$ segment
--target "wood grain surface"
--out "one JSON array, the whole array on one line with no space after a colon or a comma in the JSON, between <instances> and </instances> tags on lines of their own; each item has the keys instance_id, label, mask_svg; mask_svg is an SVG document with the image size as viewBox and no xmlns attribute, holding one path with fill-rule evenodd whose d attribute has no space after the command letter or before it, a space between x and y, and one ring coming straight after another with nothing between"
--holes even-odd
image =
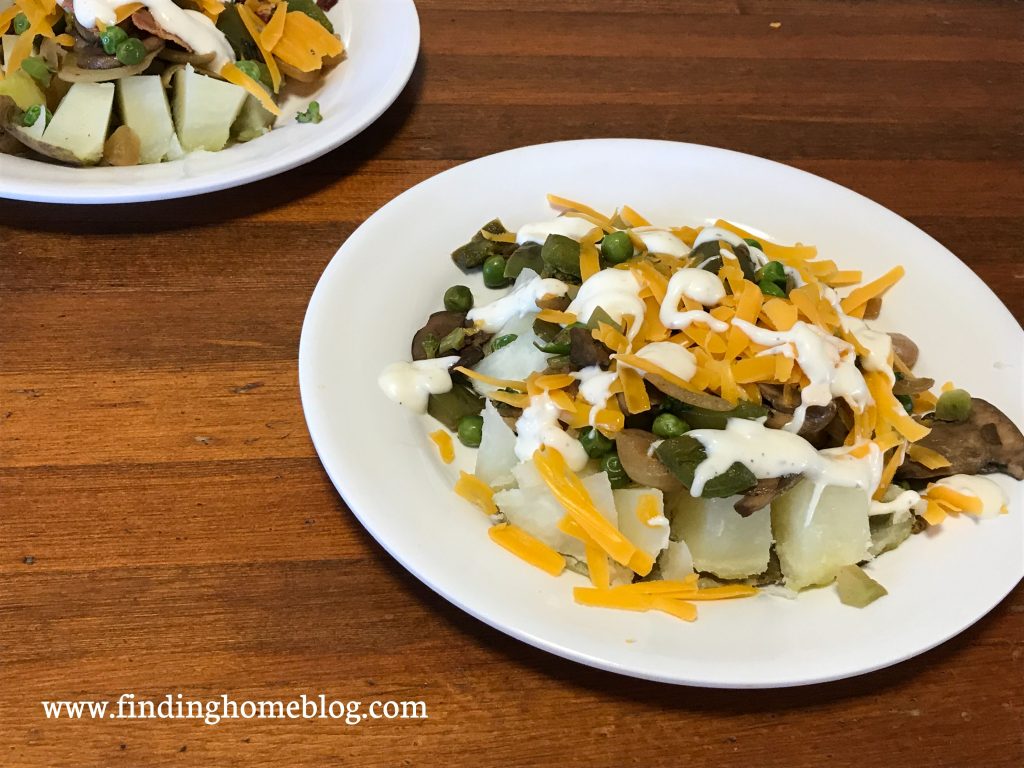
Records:
<instances>
[{"instance_id":1,"label":"wood grain surface","mask_svg":"<svg viewBox=\"0 0 1024 768\"><path fill-rule=\"evenodd\" d=\"M786 162L851 187L910 219L966 260L1020 320L1024 317L1022 136L1024 4L1009 1L755 2L422 0L422 53L411 82L394 106L361 137L309 166L241 189L169 203L93 208L0 203L0 766L655 765L728 766L1019 766L1024 764L1024 591L1020 588L971 630L913 661L850 681L785 691L709 691L650 684L576 666L512 640L448 605L394 563L353 519L322 470L305 429L297 388L296 355L303 312L318 277L341 242L374 210L416 182L471 158L525 144L582 137L633 136L707 143ZM325 693L340 700L422 699L429 719L369 721L352 726L326 721L46 720L40 700L112 699L123 693L261 699Z\"/></svg>"}]
</instances>

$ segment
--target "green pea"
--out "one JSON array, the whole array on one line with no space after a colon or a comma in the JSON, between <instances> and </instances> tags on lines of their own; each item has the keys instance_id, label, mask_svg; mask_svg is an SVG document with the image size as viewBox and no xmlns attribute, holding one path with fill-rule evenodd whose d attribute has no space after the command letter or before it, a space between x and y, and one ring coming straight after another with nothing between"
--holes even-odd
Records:
<instances>
[{"instance_id":1,"label":"green pea","mask_svg":"<svg viewBox=\"0 0 1024 768\"><path fill-rule=\"evenodd\" d=\"M785 284L787 277L783 265L777 261L769 261L757 271L756 277L758 281L768 280L777 283Z\"/></svg>"},{"instance_id":2,"label":"green pea","mask_svg":"<svg viewBox=\"0 0 1024 768\"><path fill-rule=\"evenodd\" d=\"M761 243L757 240L753 238L743 238L746 243L750 246L755 248L763 252L764 249Z\"/></svg>"},{"instance_id":3,"label":"green pea","mask_svg":"<svg viewBox=\"0 0 1024 768\"><path fill-rule=\"evenodd\" d=\"M478 415L468 415L461 418L458 423L457 435L461 443L469 447L477 448L481 444L483 423L483 418Z\"/></svg>"},{"instance_id":4,"label":"green pea","mask_svg":"<svg viewBox=\"0 0 1024 768\"><path fill-rule=\"evenodd\" d=\"M601 243L601 256L608 262L614 264L623 263L633 256L634 247L628 233L624 231L618 231L613 233L605 235Z\"/></svg>"},{"instance_id":5,"label":"green pea","mask_svg":"<svg viewBox=\"0 0 1024 768\"><path fill-rule=\"evenodd\" d=\"M456 285L449 288L444 294L443 300L445 309L449 311L462 312L467 312L473 307L474 303L472 292L467 286L461 285Z\"/></svg>"},{"instance_id":6,"label":"green pea","mask_svg":"<svg viewBox=\"0 0 1024 768\"><path fill-rule=\"evenodd\" d=\"M508 334L495 338L491 343L491 348L493 352L513 342L518 338L518 334Z\"/></svg>"},{"instance_id":7,"label":"green pea","mask_svg":"<svg viewBox=\"0 0 1024 768\"><path fill-rule=\"evenodd\" d=\"M52 112L48 109L39 104L30 106L21 117L21 124L26 127L30 127L34 125L42 114L45 108L46 122L47 126L52 119Z\"/></svg>"},{"instance_id":8,"label":"green pea","mask_svg":"<svg viewBox=\"0 0 1024 768\"><path fill-rule=\"evenodd\" d=\"M28 30L31 25L27 17L24 13L18 13L13 20L13 30L16 35L19 35Z\"/></svg>"},{"instance_id":9,"label":"green pea","mask_svg":"<svg viewBox=\"0 0 1024 768\"><path fill-rule=\"evenodd\" d=\"M600 464L602 471L606 473L613 489L617 489L627 487L632 482L625 471L617 454L611 453L602 458Z\"/></svg>"},{"instance_id":10,"label":"green pea","mask_svg":"<svg viewBox=\"0 0 1024 768\"><path fill-rule=\"evenodd\" d=\"M123 28L116 26L109 26L100 34L100 42L105 52L110 55L115 55L118 46L127 40L128 36Z\"/></svg>"},{"instance_id":11,"label":"green pea","mask_svg":"<svg viewBox=\"0 0 1024 768\"><path fill-rule=\"evenodd\" d=\"M758 285L764 295L783 298L787 297L785 291L778 283L764 279L759 282Z\"/></svg>"},{"instance_id":12,"label":"green pea","mask_svg":"<svg viewBox=\"0 0 1024 768\"><path fill-rule=\"evenodd\" d=\"M663 438L670 438L677 437L685 433L689 428L685 421L670 413L661 413L654 420L652 428L652 432L657 436Z\"/></svg>"},{"instance_id":13,"label":"green pea","mask_svg":"<svg viewBox=\"0 0 1024 768\"><path fill-rule=\"evenodd\" d=\"M142 41L135 38L128 38L119 45L116 50L116 58L123 64L127 66L133 66L142 62L147 57L147 51Z\"/></svg>"},{"instance_id":14,"label":"green pea","mask_svg":"<svg viewBox=\"0 0 1024 768\"><path fill-rule=\"evenodd\" d=\"M250 60L240 60L235 63L237 68L253 80L260 81L261 77L261 73L259 65L257 62Z\"/></svg>"},{"instance_id":15,"label":"green pea","mask_svg":"<svg viewBox=\"0 0 1024 768\"><path fill-rule=\"evenodd\" d=\"M603 435L600 431L592 427L580 434L579 441L590 458L600 458L608 454L614 450L614 442Z\"/></svg>"},{"instance_id":16,"label":"green pea","mask_svg":"<svg viewBox=\"0 0 1024 768\"><path fill-rule=\"evenodd\" d=\"M935 418L943 421L958 422L966 421L970 415L972 407L971 397L968 392L962 389L954 389L941 394L935 406Z\"/></svg>"},{"instance_id":17,"label":"green pea","mask_svg":"<svg viewBox=\"0 0 1024 768\"><path fill-rule=\"evenodd\" d=\"M504 274L506 259L499 255L489 257L484 263L482 270L484 283L486 287L494 289L506 286L508 281Z\"/></svg>"},{"instance_id":18,"label":"green pea","mask_svg":"<svg viewBox=\"0 0 1024 768\"><path fill-rule=\"evenodd\" d=\"M901 395L896 395L896 399L902 404L905 410L908 414L912 414L914 406L912 396L905 394Z\"/></svg>"}]
</instances>

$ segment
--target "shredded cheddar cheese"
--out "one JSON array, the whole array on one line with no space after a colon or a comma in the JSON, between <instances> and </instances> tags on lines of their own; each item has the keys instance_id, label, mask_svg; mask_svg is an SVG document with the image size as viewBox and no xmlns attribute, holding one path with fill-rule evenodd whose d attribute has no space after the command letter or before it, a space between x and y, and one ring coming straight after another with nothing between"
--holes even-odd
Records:
<instances>
[{"instance_id":1,"label":"shredded cheddar cheese","mask_svg":"<svg viewBox=\"0 0 1024 768\"><path fill-rule=\"evenodd\" d=\"M429 438L437 447L441 459L445 464L449 464L455 459L454 445L450 434L445 429L439 429L429 434Z\"/></svg>"},{"instance_id":2,"label":"shredded cheddar cheese","mask_svg":"<svg viewBox=\"0 0 1024 768\"><path fill-rule=\"evenodd\" d=\"M474 475L462 471L454 488L457 494L475 505L488 515L493 515L497 513L498 509L493 499L494 494L492 488Z\"/></svg>"},{"instance_id":3,"label":"shredded cheddar cheese","mask_svg":"<svg viewBox=\"0 0 1024 768\"><path fill-rule=\"evenodd\" d=\"M565 567L565 560L563 556L546 544L535 538L519 527L506 523L500 523L489 528L488 533L491 540L521 559L553 576L559 576Z\"/></svg>"}]
</instances>

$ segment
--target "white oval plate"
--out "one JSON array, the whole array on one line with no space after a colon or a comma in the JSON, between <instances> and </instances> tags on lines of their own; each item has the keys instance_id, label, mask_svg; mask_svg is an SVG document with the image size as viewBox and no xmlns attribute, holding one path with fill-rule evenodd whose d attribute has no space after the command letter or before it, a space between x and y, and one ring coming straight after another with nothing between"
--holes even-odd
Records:
<instances>
[{"instance_id":1,"label":"white oval plate","mask_svg":"<svg viewBox=\"0 0 1024 768\"><path fill-rule=\"evenodd\" d=\"M258 139L217 152L195 152L178 161L131 167L73 168L25 158L0 154L0 198L57 203L88 204L140 202L185 197L234 187L284 172L314 159L348 141L377 119L397 98L412 74L419 48L419 22L413 0L341 0L328 14L347 49L347 58L327 75L323 82L299 94L300 85L280 102L283 111L276 128ZM320 124L296 124L294 117L314 97L320 103L323 120Z\"/></svg>"},{"instance_id":2,"label":"white oval plate","mask_svg":"<svg viewBox=\"0 0 1024 768\"><path fill-rule=\"evenodd\" d=\"M587 608L573 603L571 588L586 581L570 572L555 580L490 543L484 516L452 492L454 470L441 464L420 418L387 400L375 384L378 373L389 362L408 359L411 338L451 284L468 282L447 256L484 222L498 216L510 228L552 216L544 194L560 194L608 211L627 203L657 224L696 225L721 216L776 241L815 243L824 257L873 277L900 261L909 273L888 296L880 326L905 332L921 346L920 372L941 382L950 379L996 404L1019 424L1024 423L1021 328L984 283L941 245L902 218L850 190L798 170L747 155L695 145L635 140L591 140L526 147L473 161L426 180L386 205L352 234L326 269L311 299L302 331L299 359L301 395L310 432L326 470L359 520L392 556L440 595L488 624L537 647L592 666L647 679L711 687L760 688L808 684L862 674L912 657L959 633L992 609L1024 575L1024 484L998 478L1010 496L1010 514L978 523L966 516L944 523L935 535L920 535L873 563L870 570L891 593L862 611L843 606L831 587L804 593L794 600L764 594L750 600L699 604L700 619L691 625L666 616ZM479 281L470 282L479 301L484 294Z\"/></svg>"}]
</instances>

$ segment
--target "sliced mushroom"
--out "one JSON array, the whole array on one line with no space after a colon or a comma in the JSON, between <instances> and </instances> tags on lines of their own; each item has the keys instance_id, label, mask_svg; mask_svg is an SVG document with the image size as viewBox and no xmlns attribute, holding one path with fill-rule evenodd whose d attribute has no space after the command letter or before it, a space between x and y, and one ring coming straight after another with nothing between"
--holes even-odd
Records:
<instances>
[{"instance_id":1,"label":"sliced mushroom","mask_svg":"<svg viewBox=\"0 0 1024 768\"><path fill-rule=\"evenodd\" d=\"M426 323L413 337L411 351L413 360L427 359L428 355L422 344L432 336L437 343L454 329L465 326L466 318L466 313L443 310L431 314Z\"/></svg>"},{"instance_id":2,"label":"sliced mushroom","mask_svg":"<svg viewBox=\"0 0 1024 768\"><path fill-rule=\"evenodd\" d=\"M730 411L737 407L733 403L714 395L703 392L697 392L687 389L678 386L660 376L653 374L646 374L645 380L663 393L679 401L695 407L718 412Z\"/></svg>"},{"instance_id":3,"label":"sliced mushroom","mask_svg":"<svg viewBox=\"0 0 1024 768\"><path fill-rule=\"evenodd\" d=\"M895 395L911 395L926 391L932 388L935 383L934 379L922 377L920 378L913 378L905 377L896 381L893 386L892 390Z\"/></svg>"},{"instance_id":4,"label":"sliced mushroom","mask_svg":"<svg viewBox=\"0 0 1024 768\"><path fill-rule=\"evenodd\" d=\"M569 333L570 339L570 360L576 368L595 366L607 367L610 363L610 358L611 351L603 344L593 338L589 329L585 328L572 328Z\"/></svg>"},{"instance_id":5,"label":"sliced mushroom","mask_svg":"<svg viewBox=\"0 0 1024 768\"><path fill-rule=\"evenodd\" d=\"M163 47L163 43L155 38L148 38L144 43L149 53L139 64L128 66L121 65L116 58L103 55L106 59L112 58L117 66L110 69L101 63L99 57L92 60L82 58L84 52L68 54L63 65L57 73L57 77L68 82L105 82L141 74L147 70L159 52ZM83 66L87 63L94 66Z\"/></svg>"},{"instance_id":6,"label":"sliced mushroom","mask_svg":"<svg viewBox=\"0 0 1024 768\"><path fill-rule=\"evenodd\" d=\"M801 479L802 475L796 474L777 478L760 479L754 487L748 491L734 504L734 508L741 516L746 517L769 505L772 500L792 487Z\"/></svg>"},{"instance_id":7,"label":"sliced mushroom","mask_svg":"<svg viewBox=\"0 0 1024 768\"><path fill-rule=\"evenodd\" d=\"M775 384L758 384L763 399L768 402L772 409L765 426L778 429L782 428L792 420L791 414L795 411L800 401L795 389ZM798 434L808 440L814 440L823 434L837 416L838 408L835 399L825 406L810 406L806 411L803 422Z\"/></svg>"},{"instance_id":8,"label":"sliced mushroom","mask_svg":"<svg viewBox=\"0 0 1024 768\"><path fill-rule=\"evenodd\" d=\"M638 429L624 429L615 435L618 456L624 470L631 480L639 484L659 489L667 493L681 490L683 486L665 465L657 458L649 454L650 446L659 439L652 433Z\"/></svg>"},{"instance_id":9,"label":"sliced mushroom","mask_svg":"<svg viewBox=\"0 0 1024 768\"><path fill-rule=\"evenodd\" d=\"M913 368L917 363L919 356L919 348L910 338L903 334L897 333L890 334L892 341L894 354L904 363L907 368Z\"/></svg>"},{"instance_id":10,"label":"sliced mushroom","mask_svg":"<svg viewBox=\"0 0 1024 768\"><path fill-rule=\"evenodd\" d=\"M906 461L896 472L896 479L933 479L958 474L984 474L1004 472L1019 480L1024 479L1024 436L1016 425L996 407L982 399L972 398L971 414L966 422L946 422L927 417L921 421L932 431L916 444L935 451L950 461L950 466L932 469L911 460Z\"/></svg>"},{"instance_id":11,"label":"sliced mushroom","mask_svg":"<svg viewBox=\"0 0 1024 768\"><path fill-rule=\"evenodd\" d=\"M216 53L212 52L201 54L183 50L179 50L168 46L163 49L159 55L160 58L173 64L191 64L195 67L204 67L210 64L214 60Z\"/></svg>"}]
</instances>

